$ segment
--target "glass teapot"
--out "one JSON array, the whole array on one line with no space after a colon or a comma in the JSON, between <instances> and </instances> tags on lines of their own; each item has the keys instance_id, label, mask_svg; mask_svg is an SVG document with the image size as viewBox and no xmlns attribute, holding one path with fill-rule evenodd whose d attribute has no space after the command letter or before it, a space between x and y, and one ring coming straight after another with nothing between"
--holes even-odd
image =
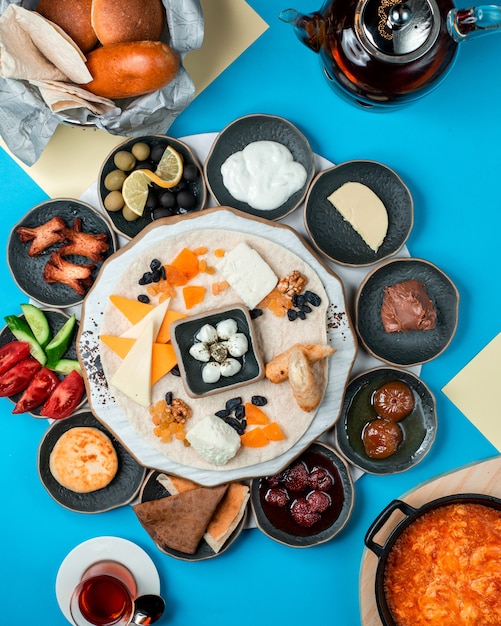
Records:
<instances>
[{"instance_id":1,"label":"glass teapot","mask_svg":"<svg viewBox=\"0 0 501 626\"><path fill-rule=\"evenodd\" d=\"M292 25L298 38L306 45L320 55L326 76L333 88L362 105L388 107L401 105L421 97L438 85L452 66L460 41L501 29L501 7L494 5L479 6L467 9L455 9L452 0L328 0L318 12L303 16L293 9L286 9L279 14L281 20Z\"/></svg>"}]
</instances>

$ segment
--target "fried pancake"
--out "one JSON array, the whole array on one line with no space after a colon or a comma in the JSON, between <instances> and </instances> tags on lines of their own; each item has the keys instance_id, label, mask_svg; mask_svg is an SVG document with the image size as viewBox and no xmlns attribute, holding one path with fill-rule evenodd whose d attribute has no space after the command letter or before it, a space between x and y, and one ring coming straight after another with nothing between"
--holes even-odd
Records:
<instances>
[{"instance_id":1,"label":"fried pancake","mask_svg":"<svg viewBox=\"0 0 501 626\"><path fill-rule=\"evenodd\" d=\"M98 490L107 486L114 478L118 469L118 458L114 447L109 437L98 428L82 426L69 429L58 439L50 455L49 463L50 471L57 482L67 489L79 493L86 493Z\"/></svg>"}]
</instances>

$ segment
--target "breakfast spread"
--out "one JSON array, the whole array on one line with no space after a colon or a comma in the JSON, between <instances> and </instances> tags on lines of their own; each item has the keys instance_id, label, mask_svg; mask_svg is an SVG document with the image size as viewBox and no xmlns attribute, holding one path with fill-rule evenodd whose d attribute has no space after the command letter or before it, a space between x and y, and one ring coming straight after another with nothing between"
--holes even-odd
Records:
<instances>
[{"instance_id":1,"label":"breakfast spread","mask_svg":"<svg viewBox=\"0 0 501 626\"><path fill-rule=\"evenodd\" d=\"M436 328L437 313L434 305L427 292L424 284L418 280L407 280L384 288L384 295L381 310L381 319L386 333L430 330Z\"/></svg>"},{"instance_id":2,"label":"breakfast spread","mask_svg":"<svg viewBox=\"0 0 501 626\"><path fill-rule=\"evenodd\" d=\"M501 571L499 553L501 538L501 511L493 507L475 503L448 503L425 512L410 523L397 538L389 553L384 572L384 591L391 615L396 626L415 626L435 624L451 626L459 624L474 623L485 625L501 623L501 607L499 601L499 590L501 583Z\"/></svg>"},{"instance_id":3,"label":"breakfast spread","mask_svg":"<svg viewBox=\"0 0 501 626\"><path fill-rule=\"evenodd\" d=\"M266 211L273 210L279 207L295 193L302 188L307 178L307 172L303 165L294 160L293 155L287 147L277 142L268 140L250 142L241 150L230 155L220 167L224 185L235 199L245 202L255 209Z\"/></svg>"},{"instance_id":4,"label":"breakfast spread","mask_svg":"<svg viewBox=\"0 0 501 626\"><path fill-rule=\"evenodd\" d=\"M388 213L381 199L368 187L362 183L350 181L344 184L329 195L327 199L362 238L373 251L377 252L385 239L388 229Z\"/></svg>"},{"instance_id":5,"label":"breakfast spread","mask_svg":"<svg viewBox=\"0 0 501 626\"><path fill-rule=\"evenodd\" d=\"M71 428L61 435L54 446L49 458L50 470L54 478L64 487L78 493L88 493L105 487L111 483L118 470L118 458L114 447L109 437L102 431L93 427L81 426Z\"/></svg>"},{"instance_id":6,"label":"breakfast spread","mask_svg":"<svg viewBox=\"0 0 501 626\"><path fill-rule=\"evenodd\" d=\"M131 425L146 441L175 462L198 468L240 468L274 458L290 448L306 430L315 416L326 385L328 360L335 350L329 347L326 325L327 295L317 273L299 257L282 246L262 237L238 232L205 229L192 231L147 248L138 255L116 280L100 328L101 363L112 395ZM264 363L270 362L296 344L301 355L311 353L300 373L278 384L265 378L242 387L237 394L233 388L199 398L188 397L172 351L170 325L176 315L183 322L202 313L242 304L247 305ZM185 352L188 357L190 348L213 337L216 326L197 323ZM292 299L307 288L315 302L294 319L286 313L294 307ZM231 340L234 328L229 315L223 319L222 334ZM171 409L174 402L183 402L188 410L176 420ZM239 355L245 343L239 338L234 347ZM158 356L168 350L171 356L166 361ZM246 411L251 417L243 423ZM291 323L295 340L291 342ZM198 355L206 354L202 345Z\"/></svg>"}]
</instances>

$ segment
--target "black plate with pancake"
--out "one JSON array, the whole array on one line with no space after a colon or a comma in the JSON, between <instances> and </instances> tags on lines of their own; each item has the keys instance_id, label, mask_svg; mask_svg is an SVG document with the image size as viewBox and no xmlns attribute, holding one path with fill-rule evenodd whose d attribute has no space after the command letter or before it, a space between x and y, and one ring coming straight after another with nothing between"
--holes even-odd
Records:
<instances>
[{"instance_id":1,"label":"black plate with pancake","mask_svg":"<svg viewBox=\"0 0 501 626\"><path fill-rule=\"evenodd\" d=\"M430 262L414 258L403 258L386 262L374 269L361 284L356 297L355 308L356 326L359 336L367 350L374 356L391 365L407 367L427 362L435 358L445 350L455 334L458 318L459 294L454 284L443 272ZM386 333L381 318L381 311L384 294L384 288L408 280L421 280L436 310L437 315L436 328L430 330Z\"/></svg>"},{"instance_id":2,"label":"black plate with pancake","mask_svg":"<svg viewBox=\"0 0 501 626\"><path fill-rule=\"evenodd\" d=\"M371 161L350 161L321 172L314 180L306 198L304 218L305 226L316 248L331 260L345 265L364 266L380 261L399 251L407 240L413 225L413 200L409 189L395 172L382 164ZM388 230L382 244L375 253L327 198L332 193L347 182L358 182L372 190L384 204L388 215Z\"/></svg>"},{"instance_id":3,"label":"black plate with pancake","mask_svg":"<svg viewBox=\"0 0 501 626\"><path fill-rule=\"evenodd\" d=\"M210 559L218 556L227 550L235 541L242 531L246 521L248 507L246 507L242 518L228 539L218 552L214 552L207 542L202 538L195 553L189 554L165 547L161 546L155 542L160 551L173 557L181 560L192 561L198 561ZM146 502L170 496L170 492L156 479L163 473L153 470L147 476L140 493L139 498L140 502Z\"/></svg>"},{"instance_id":4,"label":"black plate with pancake","mask_svg":"<svg viewBox=\"0 0 501 626\"><path fill-rule=\"evenodd\" d=\"M49 427L39 446L38 459L38 469L41 482L53 499L66 508L81 513L98 513L110 510L128 504L138 493L146 473L146 469L137 462L111 433L94 417L90 411L82 411L62 420L56 421ZM116 451L118 459L118 471L109 485L101 489L87 493L78 493L65 488L57 482L50 471L49 462L51 452L59 438L67 431L74 427L94 427L100 430L109 437Z\"/></svg>"},{"instance_id":5,"label":"black plate with pancake","mask_svg":"<svg viewBox=\"0 0 501 626\"><path fill-rule=\"evenodd\" d=\"M68 313L54 309L49 309L41 308L48 321L52 338L58 332L69 317ZM70 346L65 353L62 358L69 359L77 359L76 343L76 339L78 331L78 321L77 321ZM0 348L8 343L17 340L7 325L0 332ZM33 416L33 417L47 419L46 417L40 415L40 411L43 405L42 405L26 413ZM9 400L16 404L23 392L8 397ZM81 408L86 401L87 397L85 390L82 399L77 408ZM65 376L57 374L61 381ZM24 319L24 315L20 315L21 318Z\"/></svg>"},{"instance_id":6,"label":"black plate with pancake","mask_svg":"<svg viewBox=\"0 0 501 626\"><path fill-rule=\"evenodd\" d=\"M36 257L27 256L30 243L21 243L17 230L20 227L36 228L57 216L62 217L70 229L73 225L75 218L82 218L82 230L87 233L94 234L105 233L108 237L109 248L106 254L106 258L116 251L116 238L106 218L88 204L72 199L60 198L44 202L34 207L13 228L8 241L7 254L8 265L15 281L20 289L31 298L48 307L64 308L82 303L84 296L79 294L69 286L61 283L48 284L43 278L44 269L52 252L57 250L59 244L52 246ZM64 258L79 265L90 264L94 266L91 276L95 279L103 261L96 263L83 256L69 256Z\"/></svg>"},{"instance_id":7,"label":"black plate with pancake","mask_svg":"<svg viewBox=\"0 0 501 626\"><path fill-rule=\"evenodd\" d=\"M378 367L363 373L352 380L347 386L340 417L335 427L336 442L341 453L353 464L368 473L380 475L404 472L414 466L424 458L431 448L436 436L437 422L435 398L423 381L411 372L395 368ZM396 452L387 458L381 459L372 458L367 455L363 446L362 433L365 426L368 422L378 418L371 401L373 393L386 383L395 380L403 381L412 389L415 400L414 408L408 416L398 423L403 431L403 440Z\"/></svg>"},{"instance_id":8,"label":"black plate with pancake","mask_svg":"<svg viewBox=\"0 0 501 626\"><path fill-rule=\"evenodd\" d=\"M304 199L315 172L314 156L308 141L302 133L292 124L283 118L271 115L257 114L242 117L229 124L216 138L207 158L204 166L207 183L212 194L219 205L232 207L248 214L272 220L277 220L283 218L299 206ZM228 157L244 148L249 144L256 141L274 141L283 145L291 152L295 161L301 163L307 171L307 178L302 188L291 196L286 202L276 209L263 211L252 207L245 202L239 201L232 196L224 185L221 171L221 167Z\"/></svg>"}]
</instances>

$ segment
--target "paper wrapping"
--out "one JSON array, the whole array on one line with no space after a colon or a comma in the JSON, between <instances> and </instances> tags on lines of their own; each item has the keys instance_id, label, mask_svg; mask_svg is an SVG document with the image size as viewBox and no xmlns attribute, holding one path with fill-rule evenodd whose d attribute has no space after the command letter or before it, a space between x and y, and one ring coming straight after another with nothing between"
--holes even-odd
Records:
<instances>
[{"instance_id":1,"label":"paper wrapping","mask_svg":"<svg viewBox=\"0 0 501 626\"><path fill-rule=\"evenodd\" d=\"M84 108L73 109L67 112L54 113L45 102L36 87L24 81L0 78L0 134L11 152L20 160L29 166L36 162L59 124L66 123L95 127L114 135L130 137L165 133L177 117L193 99L196 87L182 63L175 78L161 90L133 99L119 101L117 107L99 116ZM169 31L166 42L179 54L182 62L188 52L198 49L202 44L204 33L203 15L199 0L163 0ZM38 0L0 0L0 16L11 3L32 11L37 6Z\"/></svg>"}]
</instances>

